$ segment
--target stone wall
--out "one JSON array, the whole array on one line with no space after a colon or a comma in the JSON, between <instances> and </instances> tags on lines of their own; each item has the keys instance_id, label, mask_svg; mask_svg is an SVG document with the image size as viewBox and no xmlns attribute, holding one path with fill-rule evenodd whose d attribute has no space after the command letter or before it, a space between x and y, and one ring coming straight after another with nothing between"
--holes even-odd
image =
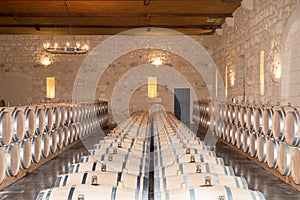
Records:
<instances>
[{"instance_id":1,"label":"stone wall","mask_svg":"<svg viewBox=\"0 0 300 200\"><path fill-rule=\"evenodd\" d=\"M242 80L245 76L245 88L242 84L237 84L233 87L229 88L228 95L228 99L240 96L241 87L245 89L245 94L246 100L266 103L268 101L275 102L280 101L284 103L290 101L295 105L300 105L299 92L286 94L290 87L294 92L300 85L298 80L291 75L300 72L300 63L299 48L299 41L295 36L292 40L294 44L292 58L294 62L290 64L292 68L290 69L291 73L284 76L284 71L291 67L282 61L285 56L284 47L289 36L286 37L291 29L288 24L293 13L300 13L300 9L295 7L299 4L299 0L265 0L261 1L257 0L253 0L253 9L247 10L242 7L238 8L234 14L234 25L224 24L221 34L214 34L210 41L213 48L213 52L212 56L216 64L220 70L223 78L225 78L225 72L226 66L241 65L240 58L244 58L244 71L236 69L237 78ZM265 51L265 70L264 74L265 94L263 95L260 94L260 51ZM282 68L282 77L280 83L274 82L272 78L272 71L275 64ZM299 25L296 31L300 30ZM298 19L293 20L300 21L299 16Z\"/></svg>"},{"instance_id":2,"label":"stone wall","mask_svg":"<svg viewBox=\"0 0 300 200\"><path fill-rule=\"evenodd\" d=\"M47 67L40 64L40 59L45 53L42 48L44 43L54 41L61 43L73 39L69 36L54 36L10 35L0 35L0 98L3 98L12 105L26 104L44 102L58 102L71 101L72 97L73 84L76 76L77 71L84 59L86 55L55 55L53 64ZM52 76L56 78L56 99L50 100L45 98L46 89L45 84L46 77L52 77ZM92 48L109 36L77 36L77 41L88 44Z\"/></svg>"},{"instance_id":3,"label":"stone wall","mask_svg":"<svg viewBox=\"0 0 300 200\"><path fill-rule=\"evenodd\" d=\"M4 98L12 106L21 104L24 105L32 103L55 102L68 102L72 101L72 93L77 72L88 55L47 55L53 57L54 61L50 66L46 67L40 64L40 58L46 54L42 49L43 43L55 41L61 43L68 40L70 36L42 36L20 35L0 35L0 98ZM158 55L164 55L166 59L165 65L177 71L190 85L191 89L195 94L191 99L191 101L198 99L205 99L209 97L207 86L199 72L187 61L183 58L173 53L156 49L141 49L123 55L117 59L107 67L104 73L99 79L96 96L94 97L111 101L112 93L118 82L128 72L133 69L149 63L149 56ZM160 102L150 102L145 98L141 101L140 97L146 97L145 86L137 89L130 98L129 108L130 113L143 108L146 110L156 103L160 103L167 111L172 111L174 102L173 97L173 90L176 86L176 84L170 84L158 85L158 91ZM91 50L111 36L76 36L77 40L90 46ZM46 77L55 77L56 81L56 99L45 99L46 88ZM176 83L177 77L166 74L164 78L174 83ZM207 40L204 38L193 37L200 43L206 44ZM212 49L207 44L207 51ZM177 87L187 86L178 84L177 84ZM111 119L113 119L111 111L110 106L110 113ZM146 78L144 84L147 83Z\"/></svg>"}]
</instances>

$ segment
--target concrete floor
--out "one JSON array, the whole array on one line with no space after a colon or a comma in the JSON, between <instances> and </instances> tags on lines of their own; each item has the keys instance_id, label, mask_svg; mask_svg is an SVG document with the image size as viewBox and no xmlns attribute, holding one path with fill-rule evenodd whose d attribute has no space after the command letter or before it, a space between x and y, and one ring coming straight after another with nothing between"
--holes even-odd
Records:
<instances>
[{"instance_id":1,"label":"concrete floor","mask_svg":"<svg viewBox=\"0 0 300 200\"><path fill-rule=\"evenodd\" d=\"M68 150L31 173L0 192L0 200L4 199L13 200L34 200L41 189L53 187L57 175L69 172L68 168L72 163L77 162L81 156L87 153L87 149L90 148L93 143L97 143L105 134L100 134L94 133L85 140L79 143ZM270 173L254 163L247 158L222 143L218 143L216 146L216 152L218 156L223 157L226 165L232 165L236 175L245 177L251 190L260 190L265 196L267 200L300 200L300 193L295 190Z\"/></svg>"}]
</instances>

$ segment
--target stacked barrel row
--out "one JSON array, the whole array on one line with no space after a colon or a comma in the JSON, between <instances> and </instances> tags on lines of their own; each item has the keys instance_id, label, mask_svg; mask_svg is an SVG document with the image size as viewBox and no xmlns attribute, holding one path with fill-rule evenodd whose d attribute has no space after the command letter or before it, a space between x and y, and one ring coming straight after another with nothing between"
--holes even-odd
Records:
<instances>
[{"instance_id":1,"label":"stacked barrel row","mask_svg":"<svg viewBox=\"0 0 300 200\"><path fill-rule=\"evenodd\" d=\"M201 131L205 133L210 127L214 127L216 125L215 123L219 118L219 102L203 101L194 101L193 104L193 123L197 125Z\"/></svg>"},{"instance_id":2,"label":"stacked barrel row","mask_svg":"<svg viewBox=\"0 0 300 200\"><path fill-rule=\"evenodd\" d=\"M21 107L4 107L0 108L0 183L8 178L17 176L20 170L27 170L32 164L36 163L38 164L42 158L46 158L50 155L55 153L65 147L90 133L94 130L106 124L108 120L107 110L108 110L107 102L98 102L94 103L85 103L79 104L63 103L25 106Z\"/></svg>"},{"instance_id":3,"label":"stacked barrel row","mask_svg":"<svg viewBox=\"0 0 300 200\"><path fill-rule=\"evenodd\" d=\"M216 126L216 134L220 137L238 148L242 149L245 153L249 153L253 158L257 158L261 162L265 162L271 168L277 169L283 176L291 177L296 184L300 184L300 170L299 166L300 162L300 118L299 109L291 106L275 106L258 104L240 103L231 104L223 103L220 106L220 110L219 119Z\"/></svg>"},{"instance_id":4,"label":"stacked barrel row","mask_svg":"<svg viewBox=\"0 0 300 200\"><path fill-rule=\"evenodd\" d=\"M184 125L176 119L172 114L161 113L154 116L154 120L153 131L155 136L154 140L155 156L154 162L155 170L155 199L242 199L265 199L264 195L257 191L248 190L248 185L244 178L235 176L233 168L229 166L225 166L222 158L216 157L215 151L210 151L206 145L201 141Z\"/></svg>"},{"instance_id":5,"label":"stacked barrel row","mask_svg":"<svg viewBox=\"0 0 300 200\"><path fill-rule=\"evenodd\" d=\"M149 153L150 143L149 139L150 123L149 118L147 113L136 113L123 122L117 127L111 131L108 135L91 149L88 156L81 157L80 162L72 164L68 174L58 175L54 188L51 188L41 191L37 197L37 200L82 200L86 199L90 200L107 199L148 199L149 167Z\"/></svg>"}]
</instances>

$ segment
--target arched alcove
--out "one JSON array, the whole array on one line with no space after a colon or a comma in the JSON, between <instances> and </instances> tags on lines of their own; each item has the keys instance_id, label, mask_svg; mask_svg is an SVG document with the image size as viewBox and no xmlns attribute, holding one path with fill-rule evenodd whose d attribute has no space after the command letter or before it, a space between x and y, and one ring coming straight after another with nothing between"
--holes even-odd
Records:
<instances>
[{"instance_id":1,"label":"arched alcove","mask_svg":"<svg viewBox=\"0 0 300 200\"><path fill-rule=\"evenodd\" d=\"M134 29L112 37L104 41L92 50L86 58L78 71L73 89L73 101L91 100L95 99L95 96L98 82L106 68L117 58L127 53L137 49L143 49L148 48L159 49L169 51L182 57L194 66L204 79L209 90L210 96L213 100L216 99L215 84L216 83L215 74L217 67L212 59L202 46L190 37L184 35L172 30L159 28L153 28L150 33L144 28L139 29ZM223 81L220 75L218 78L219 90L217 100L225 100L225 95Z\"/></svg>"},{"instance_id":2,"label":"arched alcove","mask_svg":"<svg viewBox=\"0 0 300 200\"><path fill-rule=\"evenodd\" d=\"M281 89L281 101L284 103L291 102L293 105L298 106L300 105L300 89L299 91L300 83L300 39L299 41L300 35L300 7L299 1L293 13L290 17L287 24L285 29L286 31L283 40L282 66Z\"/></svg>"}]
</instances>

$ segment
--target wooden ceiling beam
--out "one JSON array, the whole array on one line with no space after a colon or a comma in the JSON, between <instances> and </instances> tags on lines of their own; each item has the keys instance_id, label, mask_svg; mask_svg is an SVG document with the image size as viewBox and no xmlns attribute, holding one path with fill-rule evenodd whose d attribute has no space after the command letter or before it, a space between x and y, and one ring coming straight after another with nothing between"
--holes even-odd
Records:
<instances>
[{"instance_id":1,"label":"wooden ceiling beam","mask_svg":"<svg viewBox=\"0 0 300 200\"><path fill-rule=\"evenodd\" d=\"M28 24L16 24L12 25L6 24L0 24L0 27L7 28L14 28L12 27L21 28L36 28L40 29L45 28L59 29L60 28L69 28L69 26L67 25L57 25L56 27L52 25L46 25L34 24L36 25ZM191 26L183 25L162 25L160 26L150 26L153 27L158 27L174 29L181 28L203 29L207 30L208 29L216 29L221 28L221 25L189 25ZM82 29L88 28L92 29L93 28L100 29L104 28L105 29L110 28L114 29L115 28L123 28L128 29L141 28L141 26L133 25L129 26L123 25L118 26L108 25L103 26L91 25L72 25L72 28L84 28Z\"/></svg>"},{"instance_id":2,"label":"wooden ceiling beam","mask_svg":"<svg viewBox=\"0 0 300 200\"><path fill-rule=\"evenodd\" d=\"M76 14L72 13L69 15L73 18L74 17L201 17L220 18L233 17L232 13L203 13L193 14L185 13L187 14L175 13L171 14L165 13L113 13L106 13L108 14L100 13L96 14L94 13ZM49 17L55 18L66 17L68 16L64 13L55 14L51 13L43 12L45 13L0 13L0 17L12 17L16 19L23 17Z\"/></svg>"},{"instance_id":3,"label":"wooden ceiling beam","mask_svg":"<svg viewBox=\"0 0 300 200\"><path fill-rule=\"evenodd\" d=\"M71 15L78 14L87 14L89 13L94 15L101 14L116 14L120 13L127 14L141 14L150 13L154 14L158 13L175 14L215 14L213 13L226 14L231 13L240 6L240 2L224 2L221 0L208 0L178 1L170 0L152 1L148 6L144 6L141 0L139 4L137 1L85 1L69 1L68 5ZM27 14L38 14L42 15L46 12L55 16L60 13L65 13L64 7L64 3L61 1L0 1L0 13L7 14L11 13L20 15Z\"/></svg>"},{"instance_id":4,"label":"wooden ceiling beam","mask_svg":"<svg viewBox=\"0 0 300 200\"><path fill-rule=\"evenodd\" d=\"M177 25L182 26L187 25L185 26L200 25L220 25L224 23L225 19L223 18L214 18L213 22L208 22L209 17L72 17L72 25L87 25L94 26L92 25L105 26L105 25L120 26L122 25L127 26L161 26L168 25L173 26ZM0 17L0 24L3 26L8 25L12 26L14 25L18 26L24 24L27 26L30 25L34 25L38 24L48 26L60 26L69 24L66 17L21 17L17 18L11 17Z\"/></svg>"},{"instance_id":5,"label":"wooden ceiling beam","mask_svg":"<svg viewBox=\"0 0 300 200\"><path fill-rule=\"evenodd\" d=\"M55 32L50 28L41 28L40 31L39 31L34 28L26 27L19 28L21 27L16 27L10 28L0 27L0 35L3 34L22 34L47 35L51 35L49 36L53 37L56 35L71 35L70 34L70 30L68 28L64 28L56 29ZM78 35L114 35L128 30L130 29L122 28L74 28L74 32ZM190 28L175 28L177 29L172 29L187 35L210 35L214 33L214 30L209 30ZM72 39L71 36L70 36L70 40Z\"/></svg>"}]
</instances>

